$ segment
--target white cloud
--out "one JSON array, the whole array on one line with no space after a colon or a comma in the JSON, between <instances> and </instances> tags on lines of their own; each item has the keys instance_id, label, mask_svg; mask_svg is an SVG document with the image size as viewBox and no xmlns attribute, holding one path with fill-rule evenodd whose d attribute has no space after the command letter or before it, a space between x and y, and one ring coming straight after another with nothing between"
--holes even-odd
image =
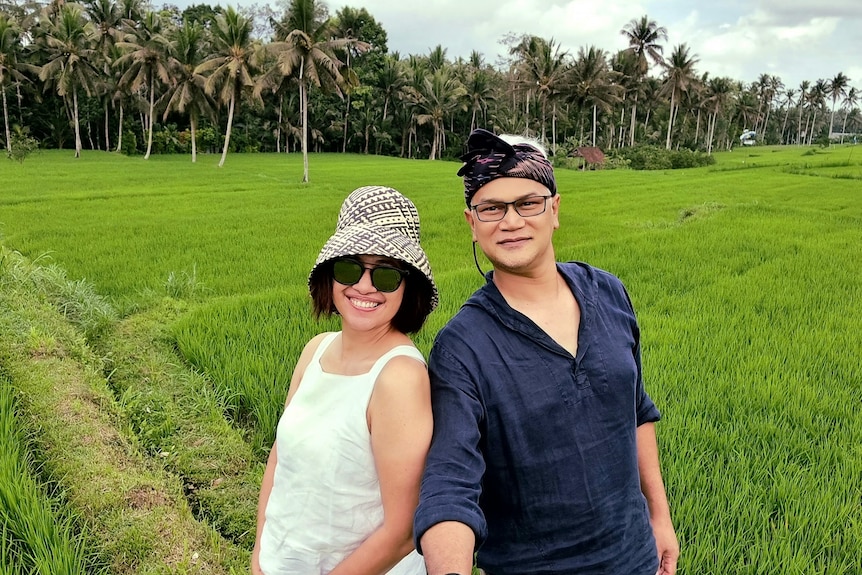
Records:
<instances>
[{"instance_id":1,"label":"white cloud","mask_svg":"<svg viewBox=\"0 0 862 575\"><path fill-rule=\"evenodd\" d=\"M612 53L627 46L620 31L628 22L645 14L669 31L664 53L668 55L675 45L685 43L700 60L696 67L699 72L751 82L762 73L778 75L789 85L797 86L802 79L828 78L841 71L848 75L854 85L862 86L862 66L857 59L862 51L862 0L664 0L567 0L328 0L332 13L344 5L363 6L383 25L389 35L389 48L403 54L426 54L438 44L446 48L448 58L467 57L473 49L483 54L488 62L495 62L505 51L498 41L506 34L533 34L556 41L562 49L575 56L579 48L593 45Z\"/></svg>"}]
</instances>

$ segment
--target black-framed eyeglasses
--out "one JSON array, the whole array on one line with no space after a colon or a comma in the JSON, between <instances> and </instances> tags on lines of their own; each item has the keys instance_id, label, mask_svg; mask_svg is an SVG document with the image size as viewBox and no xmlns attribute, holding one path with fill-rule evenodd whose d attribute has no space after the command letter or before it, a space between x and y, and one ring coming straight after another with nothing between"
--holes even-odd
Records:
<instances>
[{"instance_id":1,"label":"black-framed eyeglasses","mask_svg":"<svg viewBox=\"0 0 862 575\"><path fill-rule=\"evenodd\" d=\"M388 293L396 291L409 272L408 271L385 265L367 266L358 260L351 258L340 258L333 261L333 279L340 284L347 286L355 285L360 281L366 270L370 271L371 283L377 291Z\"/></svg>"},{"instance_id":2,"label":"black-framed eyeglasses","mask_svg":"<svg viewBox=\"0 0 862 575\"><path fill-rule=\"evenodd\" d=\"M516 213L522 217L531 217L539 215L545 212L547 199L553 196L543 196L537 195L523 198L510 202L500 202L494 201L484 202L470 206L480 221L487 222L499 221L505 218L508 211L508 206L512 206Z\"/></svg>"}]
</instances>

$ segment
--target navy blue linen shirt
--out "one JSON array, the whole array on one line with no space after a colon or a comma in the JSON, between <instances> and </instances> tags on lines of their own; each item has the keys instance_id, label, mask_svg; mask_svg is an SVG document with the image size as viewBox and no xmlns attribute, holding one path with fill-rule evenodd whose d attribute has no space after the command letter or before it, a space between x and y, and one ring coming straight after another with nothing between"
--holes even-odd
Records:
<instances>
[{"instance_id":1,"label":"navy blue linen shirt","mask_svg":"<svg viewBox=\"0 0 862 575\"><path fill-rule=\"evenodd\" d=\"M581 311L577 354L574 358L531 320L508 305L492 281L477 290L437 336L429 359L435 432L424 473L414 529L417 544L427 529L442 521L458 521L471 527L477 537L477 565L493 575L555 574L596 574L655 575L659 563L646 503L640 488L636 442L636 426L661 418L657 408L644 390L641 371L639 330L631 303L621 282L611 274L580 262L556 265L573 292Z\"/></svg>"}]
</instances>

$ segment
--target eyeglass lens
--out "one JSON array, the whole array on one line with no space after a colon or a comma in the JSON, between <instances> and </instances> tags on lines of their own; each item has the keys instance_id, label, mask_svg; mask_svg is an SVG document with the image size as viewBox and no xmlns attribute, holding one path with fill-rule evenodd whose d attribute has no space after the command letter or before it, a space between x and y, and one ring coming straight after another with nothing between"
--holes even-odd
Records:
<instances>
[{"instance_id":1,"label":"eyeglass lens","mask_svg":"<svg viewBox=\"0 0 862 575\"><path fill-rule=\"evenodd\" d=\"M525 217L531 217L544 213L546 206L546 201L551 196L531 196L510 202L485 202L478 204L473 207L480 221L498 221L504 218L508 210L508 206L512 206L518 215Z\"/></svg>"}]
</instances>

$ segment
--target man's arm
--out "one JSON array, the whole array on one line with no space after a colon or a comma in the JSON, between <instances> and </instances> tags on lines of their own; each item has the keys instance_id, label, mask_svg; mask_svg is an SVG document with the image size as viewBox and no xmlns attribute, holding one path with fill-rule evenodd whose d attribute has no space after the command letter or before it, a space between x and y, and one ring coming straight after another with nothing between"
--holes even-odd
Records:
<instances>
[{"instance_id":1,"label":"man's arm","mask_svg":"<svg viewBox=\"0 0 862 575\"><path fill-rule=\"evenodd\" d=\"M428 575L448 575L452 574L465 575L470 575L472 571L473 557L473 552L475 544L475 536L471 528L461 522L447 521L435 525L428 529L420 540L426 564Z\"/></svg>"},{"instance_id":2,"label":"man's arm","mask_svg":"<svg viewBox=\"0 0 862 575\"><path fill-rule=\"evenodd\" d=\"M676 571L677 562L679 554L679 547L672 522L665 489L661 474L654 422L647 422L637 427L637 441L638 465L641 485L641 489L647 501L660 564L658 575L673 575Z\"/></svg>"},{"instance_id":3,"label":"man's arm","mask_svg":"<svg viewBox=\"0 0 862 575\"><path fill-rule=\"evenodd\" d=\"M445 575L449 574L470 575L476 546L481 543L487 529L479 501L485 465L480 448L480 420L483 416L483 409L476 390L468 374L468 369L440 345L438 340L429 357L429 369L434 426L433 437L424 472L420 494L420 502L415 514L414 527L417 549L424 556L429 575Z\"/></svg>"}]
</instances>

